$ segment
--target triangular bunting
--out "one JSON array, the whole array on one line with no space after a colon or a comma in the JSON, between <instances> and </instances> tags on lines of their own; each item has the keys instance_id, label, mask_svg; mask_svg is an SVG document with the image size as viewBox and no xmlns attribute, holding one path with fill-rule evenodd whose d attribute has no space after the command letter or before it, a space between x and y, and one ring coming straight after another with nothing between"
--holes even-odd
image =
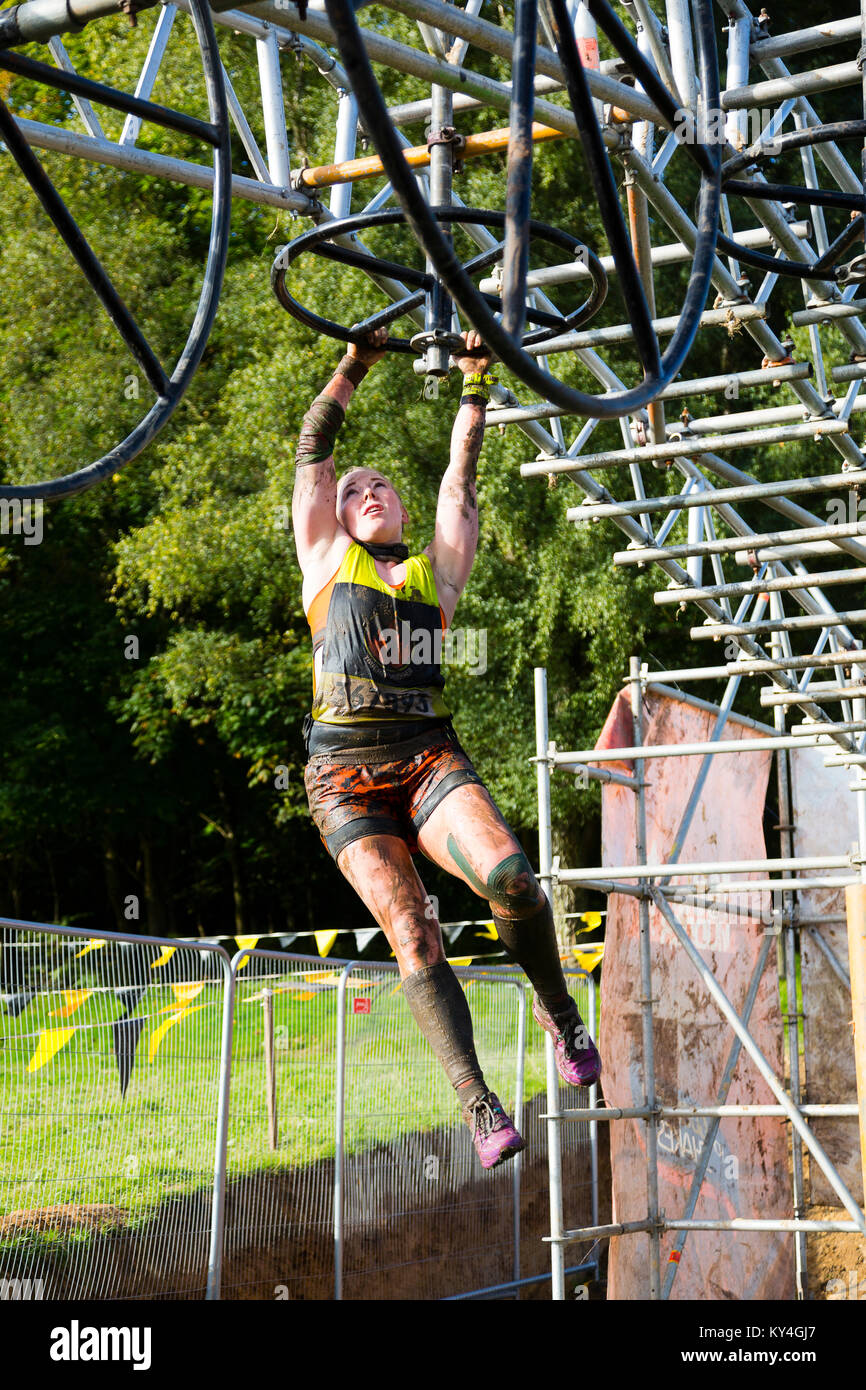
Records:
<instances>
[{"instance_id":1,"label":"triangular bunting","mask_svg":"<svg viewBox=\"0 0 866 1390\"><path fill-rule=\"evenodd\" d=\"M355 930L354 934L357 952L361 953L378 934L380 929L378 928L364 928Z\"/></svg>"},{"instance_id":2,"label":"triangular bunting","mask_svg":"<svg viewBox=\"0 0 866 1390\"><path fill-rule=\"evenodd\" d=\"M288 951L292 945L298 938L298 933L293 932L284 934L279 937L279 943L282 949Z\"/></svg>"},{"instance_id":3,"label":"triangular bunting","mask_svg":"<svg viewBox=\"0 0 866 1390\"><path fill-rule=\"evenodd\" d=\"M51 1060L58 1051L63 1048L76 1030L75 1027L63 1027L53 1029L43 1030L40 1034L36 1050L28 1065L28 1072L35 1072Z\"/></svg>"},{"instance_id":4,"label":"triangular bunting","mask_svg":"<svg viewBox=\"0 0 866 1390\"><path fill-rule=\"evenodd\" d=\"M578 934L588 931L600 928L602 923L602 914L597 911L590 911L580 914L579 920L585 924L577 929Z\"/></svg>"},{"instance_id":5,"label":"triangular bunting","mask_svg":"<svg viewBox=\"0 0 866 1390\"><path fill-rule=\"evenodd\" d=\"M92 951L104 948L107 944L106 940L92 939L76 954L75 959L80 958Z\"/></svg>"},{"instance_id":6,"label":"triangular bunting","mask_svg":"<svg viewBox=\"0 0 866 1390\"><path fill-rule=\"evenodd\" d=\"M495 941L499 939L496 930L493 920L483 923L483 929L479 928L477 932L478 935Z\"/></svg>"},{"instance_id":7,"label":"triangular bunting","mask_svg":"<svg viewBox=\"0 0 866 1390\"><path fill-rule=\"evenodd\" d=\"M172 1008L185 1006L201 993L205 986L205 981L200 982L189 982L171 983L170 987L177 1002Z\"/></svg>"},{"instance_id":8,"label":"triangular bunting","mask_svg":"<svg viewBox=\"0 0 866 1390\"><path fill-rule=\"evenodd\" d=\"M600 943L586 948L572 948L572 952L579 966L584 970L592 971L604 957L604 943Z\"/></svg>"},{"instance_id":9,"label":"triangular bunting","mask_svg":"<svg viewBox=\"0 0 866 1390\"><path fill-rule=\"evenodd\" d=\"M143 1018L124 1018L113 1022L112 1033L116 1060L118 1068L121 1097L124 1097L132 1071L136 1049L145 1022Z\"/></svg>"},{"instance_id":10,"label":"triangular bunting","mask_svg":"<svg viewBox=\"0 0 866 1390\"><path fill-rule=\"evenodd\" d=\"M235 939L239 950L243 950L247 949L251 950L255 949L257 943L260 938L257 934L256 936L237 936ZM237 970L245 969L249 964L251 957L247 956L241 963Z\"/></svg>"},{"instance_id":11,"label":"triangular bunting","mask_svg":"<svg viewBox=\"0 0 866 1390\"><path fill-rule=\"evenodd\" d=\"M35 993L29 992L30 993L12 994L5 994L0 997L0 1001L3 1005L6 1013L14 1017L18 1017L35 997Z\"/></svg>"},{"instance_id":12,"label":"triangular bunting","mask_svg":"<svg viewBox=\"0 0 866 1390\"><path fill-rule=\"evenodd\" d=\"M150 968L155 969L160 967L168 962L177 950L177 947L171 946L165 946L162 951L159 957L151 962Z\"/></svg>"},{"instance_id":13,"label":"triangular bunting","mask_svg":"<svg viewBox=\"0 0 866 1390\"><path fill-rule=\"evenodd\" d=\"M51 1012L50 1017L69 1017L76 1012L92 993L92 989L62 990L65 1001L63 1006Z\"/></svg>"},{"instance_id":14,"label":"triangular bunting","mask_svg":"<svg viewBox=\"0 0 866 1390\"><path fill-rule=\"evenodd\" d=\"M167 1006L174 1010L173 1016L162 1023L151 1035L149 1047L149 1060L152 1061L166 1033L190 1014L207 1007L207 1005L199 1005L176 1010L176 1006Z\"/></svg>"},{"instance_id":15,"label":"triangular bunting","mask_svg":"<svg viewBox=\"0 0 866 1390\"><path fill-rule=\"evenodd\" d=\"M143 985L115 989L114 993L124 1011L126 1017L132 1014L149 986Z\"/></svg>"},{"instance_id":16,"label":"triangular bunting","mask_svg":"<svg viewBox=\"0 0 866 1390\"><path fill-rule=\"evenodd\" d=\"M337 930L323 930L314 932L317 949L320 956L326 957L332 948L337 938L338 934Z\"/></svg>"}]
</instances>

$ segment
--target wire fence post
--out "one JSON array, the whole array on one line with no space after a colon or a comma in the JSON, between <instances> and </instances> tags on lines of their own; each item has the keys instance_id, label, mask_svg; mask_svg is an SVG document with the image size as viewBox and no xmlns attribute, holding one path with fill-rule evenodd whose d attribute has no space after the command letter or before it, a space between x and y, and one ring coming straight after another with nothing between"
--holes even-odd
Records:
<instances>
[{"instance_id":1,"label":"wire fence post","mask_svg":"<svg viewBox=\"0 0 866 1390\"><path fill-rule=\"evenodd\" d=\"M224 1234L228 1123L229 1118L234 1011L235 963L246 953L240 952L230 963L227 956L222 960L224 975L224 989L221 1031L221 1045L218 1090L218 1106L215 1148L210 1247L208 1265L206 1300L220 1299Z\"/></svg>"},{"instance_id":2,"label":"wire fence post","mask_svg":"<svg viewBox=\"0 0 866 1390\"><path fill-rule=\"evenodd\" d=\"M515 1128L522 1134L524 1106L525 1051L526 1045L526 988L517 982L516 987L518 1007L514 1117ZM521 1235L521 1188L522 1154L518 1152L513 1161L513 1235L514 1243L513 1266L513 1278L515 1282L520 1281L521 1255L520 1249Z\"/></svg>"},{"instance_id":3,"label":"wire fence post","mask_svg":"<svg viewBox=\"0 0 866 1390\"><path fill-rule=\"evenodd\" d=\"M333 1206L334 1238L334 1296L336 1301L341 1301L343 1296L344 1199L345 1093L346 1015L346 999L348 978L358 962L349 962L341 972L337 992L335 1079L335 1144Z\"/></svg>"}]
</instances>

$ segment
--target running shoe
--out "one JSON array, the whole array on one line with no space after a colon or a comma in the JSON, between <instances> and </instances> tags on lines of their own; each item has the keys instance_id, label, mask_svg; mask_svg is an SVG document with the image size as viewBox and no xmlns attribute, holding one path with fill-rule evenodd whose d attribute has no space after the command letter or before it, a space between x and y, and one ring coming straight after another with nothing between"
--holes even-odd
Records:
<instances>
[{"instance_id":1,"label":"running shoe","mask_svg":"<svg viewBox=\"0 0 866 1390\"><path fill-rule=\"evenodd\" d=\"M492 1169L512 1158L526 1147L525 1142L506 1114L498 1098L494 1093L488 1091L462 1109L463 1119L470 1127L475 1148L484 1169Z\"/></svg>"},{"instance_id":2,"label":"running shoe","mask_svg":"<svg viewBox=\"0 0 866 1390\"><path fill-rule=\"evenodd\" d=\"M601 1058L576 1007L572 1000L573 1014L558 1024L535 995L533 1002L533 1014L536 1022L554 1038L556 1064L560 1077L568 1084L576 1086L591 1086L599 1080L602 1069Z\"/></svg>"}]
</instances>

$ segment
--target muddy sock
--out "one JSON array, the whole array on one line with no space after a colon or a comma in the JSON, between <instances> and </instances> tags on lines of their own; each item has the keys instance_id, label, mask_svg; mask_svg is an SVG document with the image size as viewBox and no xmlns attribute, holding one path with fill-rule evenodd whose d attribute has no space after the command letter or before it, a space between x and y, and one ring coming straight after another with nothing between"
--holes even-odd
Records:
<instances>
[{"instance_id":1,"label":"muddy sock","mask_svg":"<svg viewBox=\"0 0 866 1390\"><path fill-rule=\"evenodd\" d=\"M407 975L402 982L404 995L417 1024L440 1061L463 1106L487 1090L474 1047L471 1015L462 989L450 965L443 961Z\"/></svg>"},{"instance_id":2,"label":"muddy sock","mask_svg":"<svg viewBox=\"0 0 866 1390\"><path fill-rule=\"evenodd\" d=\"M559 957L551 905L545 894L542 905L528 916L517 918L504 918L491 903L494 923L499 937L509 956L524 970L541 1002L555 1020L569 1016L573 1009Z\"/></svg>"}]
</instances>

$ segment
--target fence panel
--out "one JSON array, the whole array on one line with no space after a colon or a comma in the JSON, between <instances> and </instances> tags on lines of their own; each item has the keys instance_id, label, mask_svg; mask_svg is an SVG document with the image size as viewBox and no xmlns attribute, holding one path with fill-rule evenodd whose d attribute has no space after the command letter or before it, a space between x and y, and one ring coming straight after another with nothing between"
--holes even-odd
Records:
<instances>
[{"instance_id":1,"label":"fence panel","mask_svg":"<svg viewBox=\"0 0 866 1390\"><path fill-rule=\"evenodd\" d=\"M331 1299L334 1291L333 1201L335 1141L335 1069L338 987L342 964L255 949L239 953L231 964L235 979L231 1098L227 1138L227 1177L221 1297L228 1299Z\"/></svg>"},{"instance_id":2,"label":"fence panel","mask_svg":"<svg viewBox=\"0 0 866 1390\"><path fill-rule=\"evenodd\" d=\"M513 1114L520 1104L530 1149L519 1159L487 1174L481 1170L450 1086L407 1008L395 966L385 963L345 963L255 950L235 957L235 1014L222 1291L223 1298L356 1299L432 1299L458 1295L547 1271L549 1256L540 1238L548 1228L546 1128L537 1117L545 1108L544 1036L529 1017L529 994L521 972L457 968L472 1010L479 1059L493 1089ZM565 1174L576 1219L589 1225L592 1211L589 1135L572 1125L563 1137ZM581 975L573 984L585 1018L587 978Z\"/></svg>"},{"instance_id":3,"label":"fence panel","mask_svg":"<svg viewBox=\"0 0 866 1390\"><path fill-rule=\"evenodd\" d=\"M3 920L0 924L0 1071L3 1119L0 1134L0 1274L4 1295L70 1299L195 1298L205 1295L210 1250L219 1089L222 1016L229 961L221 947L115 934L95 936L75 929Z\"/></svg>"}]
</instances>

